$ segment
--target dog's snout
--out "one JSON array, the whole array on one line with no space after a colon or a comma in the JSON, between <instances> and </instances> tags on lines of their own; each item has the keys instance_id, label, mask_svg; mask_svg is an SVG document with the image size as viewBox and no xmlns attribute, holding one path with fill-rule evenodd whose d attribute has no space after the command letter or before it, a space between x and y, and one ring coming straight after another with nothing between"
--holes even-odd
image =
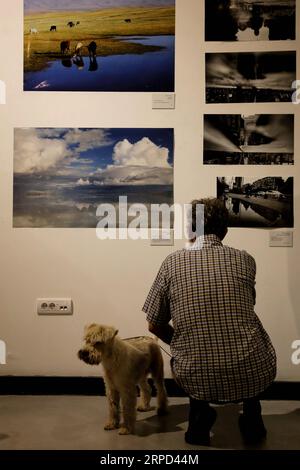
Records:
<instances>
[{"instance_id":1,"label":"dog's snout","mask_svg":"<svg viewBox=\"0 0 300 470\"><path fill-rule=\"evenodd\" d=\"M82 349L80 350L79 350L77 354L79 359L82 360L83 360L87 359L88 355L88 351Z\"/></svg>"}]
</instances>

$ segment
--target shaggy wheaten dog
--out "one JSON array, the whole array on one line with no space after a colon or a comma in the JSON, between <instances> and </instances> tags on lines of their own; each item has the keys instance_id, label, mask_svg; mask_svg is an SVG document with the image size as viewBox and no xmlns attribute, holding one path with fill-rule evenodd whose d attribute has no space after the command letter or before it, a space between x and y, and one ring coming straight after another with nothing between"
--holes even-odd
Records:
<instances>
[{"instance_id":1,"label":"shaggy wheaten dog","mask_svg":"<svg viewBox=\"0 0 300 470\"><path fill-rule=\"evenodd\" d=\"M163 367L163 358L158 344L151 338L145 337L123 340L118 337L118 332L115 328L102 325L93 324L85 328L85 347L78 352L78 357L89 365L97 365L102 363L105 373L104 377L109 407L109 419L104 429L111 430L119 428L119 434L129 434L134 433L136 418L137 392L136 385L140 387L141 402L138 407L138 411L146 411L150 410L151 390L146 377L151 374L157 389L157 397L158 403L157 414L162 415L167 413L167 396L164 384ZM120 425L120 399L122 404L123 422Z\"/></svg>"}]
</instances>

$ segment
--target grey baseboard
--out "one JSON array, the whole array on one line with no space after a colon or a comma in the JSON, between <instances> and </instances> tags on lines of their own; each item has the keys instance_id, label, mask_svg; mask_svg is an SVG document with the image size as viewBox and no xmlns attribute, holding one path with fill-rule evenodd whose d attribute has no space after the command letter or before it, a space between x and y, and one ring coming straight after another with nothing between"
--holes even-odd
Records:
<instances>
[{"instance_id":1,"label":"grey baseboard","mask_svg":"<svg viewBox=\"0 0 300 470\"><path fill-rule=\"evenodd\" d=\"M0 395L71 395L94 396L101 396L105 395L105 389L103 379L94 377L52 377L30 376L0 376ZM263 399L270 400L300 400L300 382L275 382L262 396ZM173 379L166 379L165 382L167 390L169 396L178 397L187 396L178 386Z\"/></svg>"}]
</instances>

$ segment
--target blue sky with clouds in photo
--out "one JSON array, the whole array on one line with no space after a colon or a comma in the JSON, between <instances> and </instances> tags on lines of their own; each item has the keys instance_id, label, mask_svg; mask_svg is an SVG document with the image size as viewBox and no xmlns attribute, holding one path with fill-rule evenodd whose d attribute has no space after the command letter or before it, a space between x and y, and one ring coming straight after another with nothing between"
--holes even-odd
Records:
<instances>
[{"instance_id":1,"label":"blue sky with clouds in photo","mask_svg":"<svg viewBox=\"0 0 300 470\"><path fill-rule=\"evenodd\" d=\"M155 6L170 6L175 5L175 0L24 0L24 4L25 12L51 11L55 11L59 10L64 11L68 11L93 10L105 8L132 7L140 6L144 7Z\"/></svg>"},{"instance_id":2,"label":"blue sky with clouds in photo","mask_svg":"<svg viewBox=\"0 0 300 470\"><path fill-rule=\"evenodd\" d=\"M35 175L52 177L61 176L72 178L82 185L91 183L95 181L102 184L130 184L147 185L156 184L160 185L172 184L173 178L173 129L117 129L93 129L85 128L81 129L73 128L67 129L45 128L20 128L15 130L15 145L14 168L15 173L21 175Z\"/></svg>"}]
</instances>

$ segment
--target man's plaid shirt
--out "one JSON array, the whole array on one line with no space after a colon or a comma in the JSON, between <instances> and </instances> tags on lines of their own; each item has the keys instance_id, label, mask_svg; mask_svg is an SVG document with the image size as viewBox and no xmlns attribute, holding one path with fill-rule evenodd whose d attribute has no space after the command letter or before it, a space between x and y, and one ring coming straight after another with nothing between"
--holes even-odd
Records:
<instances>
[{"instance_id":1,"label":"man's plaid shirt","mask_svg":"<svg viewBox=\"0 0 300 470\"><path fill-rule=\"evenodd\" d=\"M257 396L271 385L276 375L276 355L270 339L254 311L255 299L255 284L256 266L255 261L247 252L224 246L216 235L207 235L198 239L191 249L183 249L172 254L164 261L156 278L143 308L149 323L156 325L166 324L173 320L174 334L171 347L173 359L173 373L181 386L192 398L213 402L233 402Z\"/></svg>"}]
</instances>

